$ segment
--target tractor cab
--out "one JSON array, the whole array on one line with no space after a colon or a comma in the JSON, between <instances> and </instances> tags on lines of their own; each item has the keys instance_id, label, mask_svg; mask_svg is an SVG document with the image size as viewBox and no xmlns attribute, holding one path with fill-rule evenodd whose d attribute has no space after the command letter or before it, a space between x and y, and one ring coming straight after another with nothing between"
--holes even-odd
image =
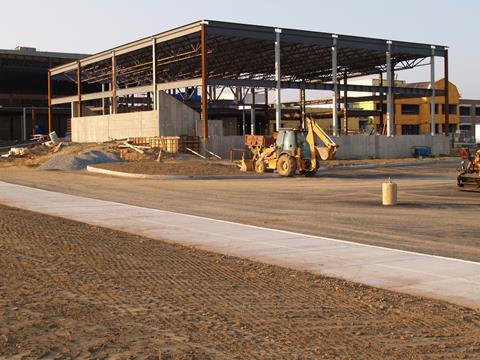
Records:
<instances>
[{"instance_id":1,"label":"tractor cab","mask_svg":"<svg viewBox=\"0 0 480 360\"><path fill-rule=\"evenodd\" d=\"M279 155L286 154L293 156L300 155L301 158L307 160L311 159L311 149L309 144L307 141L307 131L296 129L281 129L278 133L276 138L275 147L277 158L281 156Z\"/></svg>"}]
</instances>

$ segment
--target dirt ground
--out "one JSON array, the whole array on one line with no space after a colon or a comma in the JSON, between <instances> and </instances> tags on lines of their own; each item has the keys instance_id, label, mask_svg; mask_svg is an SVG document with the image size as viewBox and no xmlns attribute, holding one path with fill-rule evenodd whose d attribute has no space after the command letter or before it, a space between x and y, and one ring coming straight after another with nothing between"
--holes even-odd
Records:
<instances>
[{"instance_id":1,"label":"dirt ground","mask_svg":"<svg viewBox=\"0 0 480 360\"><path fill-rule=\"evenodd\" d=\"M428 300L367 287L347 282L215 254L113 231L67 220L0 206L0 357L11 358L16 355L27 358L114 358L183 359L310 358L369 359L434 357L439 358L480 358L480 312L437 301Z\"/></svg>"},{"instance_id":2,"label":"dirt ground","mask_svg":"<svg viewBox=\"0 0 480 360\"><path fill-rule=\"evenodd\" d=\"M233 164L225 164L218 161L198 159L190 157L184 157L180 158L171 158L164 160L160 163L152 160L132 161L116 163L100 164L95 165L95 167L116 171L138 174L159 175L182 175L195 176L218 175L253 175L256 173L247 173L239 171L239 167Z\"/></svg>"},{"instance_id":3,"label":"dirt ground","mask_svg":"<svg viewBox=\"0 0 480 360\"><path fill-rule=\"evenodd\" d=\"M332 238L471 260L480 262L480 243L478 215L480 211L480 193L460 191L455 184L457 162L443 162L431 165L386 168L320 171L316 178L299 177L290 179L275 177L252 179L220 180L137 180L108 177L82 172L42 172L30 169L12 168L0 169L0 181L4 181L77 195L147 207L156 208L261 226L270 227ZM398 184L399 206L390 208L381 207L381 183L389 177Z\"/></svg>"}]
</instances>

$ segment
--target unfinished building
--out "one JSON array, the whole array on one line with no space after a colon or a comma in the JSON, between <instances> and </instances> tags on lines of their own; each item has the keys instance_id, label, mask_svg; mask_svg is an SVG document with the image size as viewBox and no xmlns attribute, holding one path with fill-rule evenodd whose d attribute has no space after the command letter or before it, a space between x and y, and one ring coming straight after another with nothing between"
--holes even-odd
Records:
<instances>
[{"instance_id":1,"label":"unfinished building","mask_svg":"<svg viewBox=\"0 0 480 360\"><path fill-rule=\"evenodd\" d=\"M357 97L349 100L348 92L360 92L371 93L363 100L375 100L387 105L372 111L371 116L380 116L387 136L393 136L395 127L394 99L445 96L446 109L445 120L448 129L448 91L415 87L396 87L393 80L396 72L428 64L431 69L431 84L435 83L435 57L444 58L444 81L448 84L448 49L444 46L377 39L317 32L203 20L136 41L51 69L48 76L49 130L56 130L52 120L58 106L70 106L72 115L72 137L74 141L97 141L134 136L193 135L200 136L206 145L221 141L223 147L235 145L235 141L225 141L226 134L237 138L246 133L267 134L279 129L286 120L297 120L300 127L309 112L306 92L313 90L332 91L330 118L333 136L341 136L348 127L349 116L358 116L347 104L359 101ZM348 84L348 79L370 75L381 76L382 82L377 86ZM298 102L282 107L282 92L298 90ZM435 134L435 111L431 111L431 135Z\"/></svg>"}]
</instances>

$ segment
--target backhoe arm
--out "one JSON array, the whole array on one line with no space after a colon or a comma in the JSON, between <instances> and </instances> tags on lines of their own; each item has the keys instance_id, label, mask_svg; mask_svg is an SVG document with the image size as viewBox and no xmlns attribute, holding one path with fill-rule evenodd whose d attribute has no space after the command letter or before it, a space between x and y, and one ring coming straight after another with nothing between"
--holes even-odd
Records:
<instances>
[{"instance_id":1,"label":"backhoe arm","mask_svg":"<svg viewBox=\"0 0 480 360\"><path fill-rule=\"evenodd\" d=\"M308 132L306 138L311 150L312 156L312 168L316 168L318 159L319 158L322 160L328 160L333 159L336 153L338 146L333 140L315 121L310 118L306 118L306 123ZM323 144L322 147L316 140L317 137Z\"/></svg>"}]
</instances>

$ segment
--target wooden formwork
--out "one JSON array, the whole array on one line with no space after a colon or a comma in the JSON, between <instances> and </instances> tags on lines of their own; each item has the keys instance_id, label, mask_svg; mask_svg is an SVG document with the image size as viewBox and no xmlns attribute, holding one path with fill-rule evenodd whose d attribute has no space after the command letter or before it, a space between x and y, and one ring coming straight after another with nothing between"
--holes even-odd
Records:
<instances>
[{"instance_id":1,"label":"wooden formwork","mask_svg":"<svg viewBox=\"0 0 480 360\"><path fill-rule=\"evenodd\" d=\"M134 137L128 138L128 142L134 145L147 147L155 149L160 149L167 152L172 153L183 152L187 152L187 148L199 152L200 150L200 138L196 136L191 136L183 135L181 136L151 137Z\"/></svg>"}]
</instances>

